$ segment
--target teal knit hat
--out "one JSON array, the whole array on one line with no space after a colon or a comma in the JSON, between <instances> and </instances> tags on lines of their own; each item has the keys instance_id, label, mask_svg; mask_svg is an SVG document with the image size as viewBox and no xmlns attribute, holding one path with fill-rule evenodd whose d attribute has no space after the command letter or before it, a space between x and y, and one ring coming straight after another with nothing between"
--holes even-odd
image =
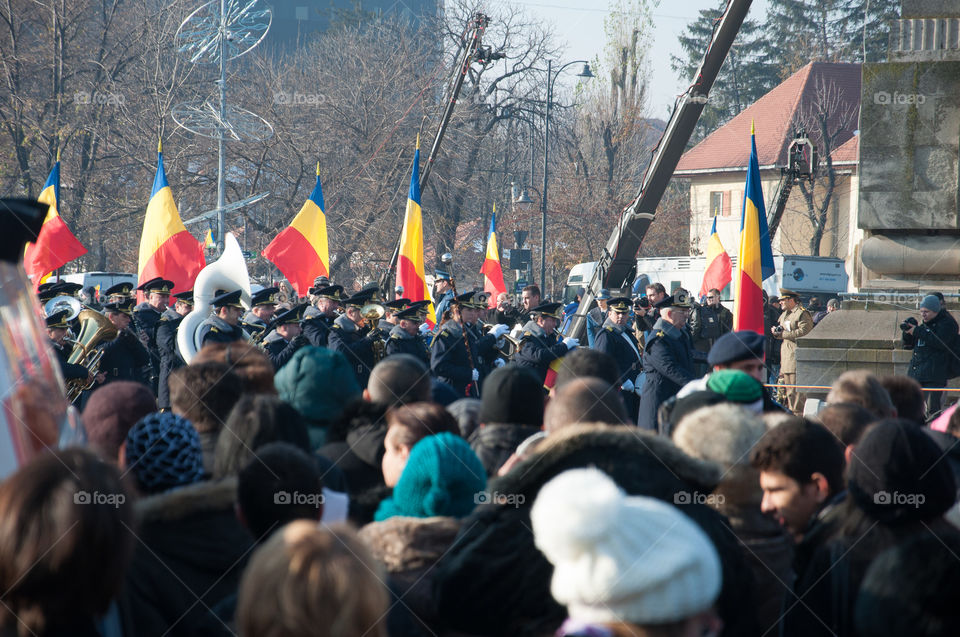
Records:
<instances>
[{"instance_id":1,"label":"teal knit hat","mask_svg":"<svg viewBox=\"0 0 960 637\"><path fill-rule=\"evenodd\" d=\"M275 374L274 383L280 398L290 405L305 418L312 421L329 423L337 418L345 405L362 394L352 367L341 353L314 346L306 346L299 349L290 360Z\"/></svg>"},{"instance_id":2,"label":"teal knit hat","mask_svg":"<svg viewBox=\"0 0 960 637\"><path fill-rule=\"evenodd\" d=\"M741 370L723 369L710 374L707 381L707 389L723 395L728 401L738 403L751 403L763 399L763 387L760 382Z\"/></svg>"},{"instance_id":3,"label":"teal knit hat","mask_svg":"<svg viewBox=\"0 0 960 637\"><path fill-rule=\"evenodd\" d=\"M382 502L374 517L377 522L396 516L417 517L421 518L439 516L465 517L474 509L478 493L483 492L486 486L486 472L481 462L465 440L451 433L445 432L424 438L415 444L391 497Z\"/></svg>"}]
</instances>

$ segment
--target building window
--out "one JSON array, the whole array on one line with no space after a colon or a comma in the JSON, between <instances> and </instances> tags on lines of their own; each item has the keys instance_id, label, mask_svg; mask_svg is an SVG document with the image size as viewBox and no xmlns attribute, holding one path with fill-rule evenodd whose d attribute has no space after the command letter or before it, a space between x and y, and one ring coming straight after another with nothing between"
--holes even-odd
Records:
<instances>
[{"instance_id":1,"label":"building window","mask_svg":"<svg viewBox=\"0 0 960 637\"><path fill-rule=\"evenodd\" d=\"M723 214L724 206L724 193L721 192L714 191L710 193L710 210L709 217L716 217Z\"/></svg>"}]
</instances>

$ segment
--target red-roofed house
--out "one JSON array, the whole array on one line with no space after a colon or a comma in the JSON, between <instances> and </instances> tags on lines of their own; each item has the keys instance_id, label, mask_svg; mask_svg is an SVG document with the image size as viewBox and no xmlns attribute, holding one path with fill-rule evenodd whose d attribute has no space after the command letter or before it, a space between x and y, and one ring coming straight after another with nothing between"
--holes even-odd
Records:
<instances>
[{"instance_id":1,"label":"red-roofed house","mask_svg":"<svg viewBox=\"0 0 960 637\"><path fill-rule=\"evenodd\" d=\"M737 254L742 203L750 151L750 126L755 123L757 152L766 207L769 214L773 206L781 176L781 167L787 167L788 147L799 125L804 125L808 135L822 155L824 146L818 124L820 119L825 120L833 149L831 156L836 179L818 256L847 257L861 232L856 229L858 137L854 134L858 121L861 76L859 64L812 62L805 66L683 155L673 175L690 181L691 241L694 249L705 250L714 215L718 217L718 234L726 250L732 255ZM800 187L794 187L773 241L774 253L810 255L810 241L814 231ZM814 201L819 204L825 192L825 163L821 157L819 178L814 193Z\"/></svg>"}]
</instances>

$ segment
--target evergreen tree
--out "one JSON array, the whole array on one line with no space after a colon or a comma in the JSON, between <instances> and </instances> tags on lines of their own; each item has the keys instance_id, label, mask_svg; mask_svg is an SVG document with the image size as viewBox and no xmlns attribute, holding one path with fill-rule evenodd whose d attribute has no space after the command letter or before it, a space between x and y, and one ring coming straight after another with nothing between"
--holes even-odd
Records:
<instances>
[{"instance_id":1,"label":"evergreen tree","mask_svg":"<svg viewBox=\"0 0 960 637\"><path fill-rule=\"evenodd\" d=\"M709 100L691 138L691 143L696 143L727 122L775 86L777 82L777 67L769 62L769 54L763 39L765 35L755 20L747 19L743 24L710 93ZM713 34L714 26L720 18L726 5L726 0L718 0L716 9L701 10L697 19L689 25L679 39L685 53L682 57L672 56L671 67L676 74L685 81L692 81Z\"/></svg>"}]
</instances>

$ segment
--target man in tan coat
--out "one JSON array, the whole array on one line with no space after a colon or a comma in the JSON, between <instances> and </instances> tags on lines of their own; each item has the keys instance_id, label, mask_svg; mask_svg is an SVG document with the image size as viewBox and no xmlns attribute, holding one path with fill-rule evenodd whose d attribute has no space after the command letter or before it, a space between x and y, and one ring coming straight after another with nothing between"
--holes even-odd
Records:
<instances>
[{"instance_id":1,"label":"man in tan coat","mask_svg":"<svg viewBox=\"0 0 960 637\"><path fill-rule=\"evenodd\" d=\"M783 311L776 326L771 327L771 336L782 340L780 375L785 385L797 385L796 366L796 340L810 332L814 326L811 314L800 305L798 295L790 290L780 288L780 304ZM786 407L797 415L801 415L805 396L795 388L789 388L785 390L786 400Z\"/></svg>"}]
</instances>

